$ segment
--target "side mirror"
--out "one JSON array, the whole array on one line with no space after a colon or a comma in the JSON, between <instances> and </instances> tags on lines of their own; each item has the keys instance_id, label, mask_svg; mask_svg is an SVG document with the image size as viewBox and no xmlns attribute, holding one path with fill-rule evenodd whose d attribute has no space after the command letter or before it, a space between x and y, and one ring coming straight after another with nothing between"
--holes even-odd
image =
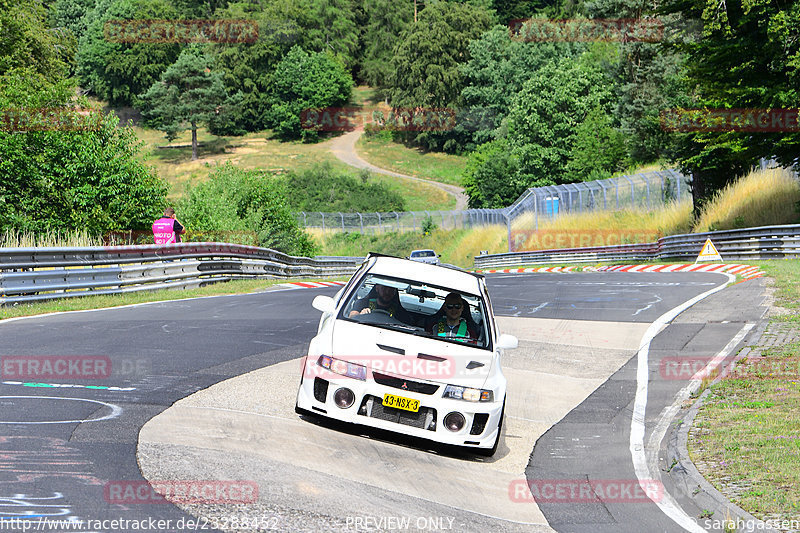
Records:
<instances>
[{"instance_id":1,"label":"side mirror","mask_svg":"<svg viewBox=\"0 0 800 533\"><path fill-rule=\"evenodd\" d=\"M312 307L324 313L330 314L334 313L336 308L335 301L331 297L323 295L318 295L312 302Z\"/></svg>"},{"instance_id":2,"label":"side mirror","mask_svg":"<svg viewBox=\"0 0 800 533\"><path fill-rule=\"evenodd\" d=\"M508 334L501 334L498 339L497 344L497 348L505 350L508 349L514 349L518 347L518 340L515 336Z\"/></svg>"}]
</instances>

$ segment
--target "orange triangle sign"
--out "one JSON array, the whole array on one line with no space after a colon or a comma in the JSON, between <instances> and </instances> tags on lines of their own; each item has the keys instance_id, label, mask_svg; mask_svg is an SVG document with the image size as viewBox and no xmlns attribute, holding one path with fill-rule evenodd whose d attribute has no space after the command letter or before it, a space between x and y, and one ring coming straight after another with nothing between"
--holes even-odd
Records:
<instances>
[{"instance_id":1,"label":"orange triangle sign","mask_svg":"<svg viewBox=\"0 0 800 533\"><path fill-rule=\"evenodd\" d=\"M695 262L695 263L705 261L723 261L719 253L716 248L713 244L710 238L705 241L705 242Z\"/></svg>"}]
</instances>

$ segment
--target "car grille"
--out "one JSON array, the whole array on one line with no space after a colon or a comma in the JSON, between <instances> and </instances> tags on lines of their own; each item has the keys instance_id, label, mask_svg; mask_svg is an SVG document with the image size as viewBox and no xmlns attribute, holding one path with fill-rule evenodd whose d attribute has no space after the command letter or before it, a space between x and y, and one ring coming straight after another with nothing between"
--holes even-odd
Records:
<instances>
[{"instance_id":1,"label":"car grille","mask_svg":"<svg viewBox=\"0 0 800 533\"><path fill-rule=\"evenodd\" d=\"M435 409L426 407L421 407L417 413L389 407L383 406L381 398L370 395L365 395L358 411L359 415L370 417L427 430L435 431L436 425L437 413Z\"/></svg>"},{"instance_id":2,"label":"car grille","mask_svg":"<svg viewBox=\"0 0 800 533\"><path fill-rule=\"evenodd\" d=\"M439 385L409 380L375 372L372 372L373 378L378 384L407 391L429 395L433 394L439 389Z\"/></svg>"}]
</instances>

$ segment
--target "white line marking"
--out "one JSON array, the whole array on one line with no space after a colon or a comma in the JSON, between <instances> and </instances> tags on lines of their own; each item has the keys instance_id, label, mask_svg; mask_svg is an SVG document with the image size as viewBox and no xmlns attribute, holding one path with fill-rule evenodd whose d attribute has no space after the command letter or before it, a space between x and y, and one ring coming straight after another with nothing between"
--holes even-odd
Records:
<instances>
[{"instance_id":1,"label":"white line marking","mask_svg":"<svg viewBox=\"0 0 800 533\"><path fill-rule=\"evenodd\" d=\"M102 405L111 409L111 413L102 417L93 419L73 420L39 421L30 422L20 421L4 421L0 420L0 424L7 424L11 425L18 424L28 425L41 424L83 423L88 422L101 421L116 418L122 413L122 408L116 405L100 401L80 398L59 397L45 396L0 396L0 400L8 398L31 399L45 399L88 402Z\"/></svg>"},{"instance_id":2,"label":"white line marking","mask_svg":"<svg viewBox=\"0 0 800 533\"><path fill-rule=\"evenodd\" d=\"M723 289L736 280L734 275L724 273L728 278L727 282L701 294L666 312L650 325L644 335L637 356L637 388L631 422L630 441L629 445L633 464L636 474L642 488L646 489L648 481L654 479L647 458L644 445L645 427L645 419L648 390L649 372L648 359L650 343L655 336L672 320L682 312L701 300ZM697 522L686 513L668 493L664 492L662 498L654 502L667 516L680 526L693 533L708 533ZM659 476L657 468L654 474ZM658 450L654 452L657 457Z\"/></svg>"}]
</instances>

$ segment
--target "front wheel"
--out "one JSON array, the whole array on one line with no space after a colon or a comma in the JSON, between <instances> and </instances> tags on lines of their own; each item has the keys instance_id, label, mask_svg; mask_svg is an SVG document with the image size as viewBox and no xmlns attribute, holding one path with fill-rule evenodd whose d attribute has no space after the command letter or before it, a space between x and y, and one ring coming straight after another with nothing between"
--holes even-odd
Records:
<instances>
[{"instance_id":1,"label":"front wheel","mask_svg":"<svg viewBox=\"0 0 800 533\"><path fill-rule=\"evenodd\" d=\"M501 410L500 419L498 423L498 428L497 435L496 439L492 448L486 449L475 449L474 452L478 455L486 457L490 457L494 455L498 448L501 437L503 421L504 421L505 399Z\"/></svg>"}]
</instances>

